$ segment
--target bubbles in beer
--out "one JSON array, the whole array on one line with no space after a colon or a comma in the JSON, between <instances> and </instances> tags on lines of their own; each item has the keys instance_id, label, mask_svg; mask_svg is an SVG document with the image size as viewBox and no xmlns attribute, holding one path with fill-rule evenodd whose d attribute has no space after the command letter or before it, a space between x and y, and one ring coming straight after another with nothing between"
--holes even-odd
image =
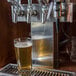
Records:
<instances>
[{"instance_id":1,"label":"bubbles in beer","mask_svg":"<svg viewBox=\"0 0 76 76\"><path fill-rule=\"evenodd\" d=\"M17 42L15 45L15 47L22 48L24 48L32 46L32 43L28 41L26 42Z\"/></svg>"},{"instance_id":2,"label":"bubbles in beer","mask_svg":"<svg viewBox=\"0 0 76 76\"><path fill-rule=\"evenodd\" d=\"M19 42L15 43L15 50L16 58L18 65L18 70L30 70L31 68L32 60L31 56L32 48L32 42L30 41L27 41L23 42Z\"/></svg>"}]
</instances>

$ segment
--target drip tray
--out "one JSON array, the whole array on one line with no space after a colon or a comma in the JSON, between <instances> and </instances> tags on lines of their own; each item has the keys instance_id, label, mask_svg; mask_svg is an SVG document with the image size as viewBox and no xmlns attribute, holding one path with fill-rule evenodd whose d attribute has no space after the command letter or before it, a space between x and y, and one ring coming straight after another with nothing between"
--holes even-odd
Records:
<instances>
[{"instance_id":1,"label":"drip tray","mask_svg":"<svg viewBox=\"0 0 76 76\"><path fill-rule=\"evenodd\" d=\"M32 68L31 75L32 76L76 76L74 72L62 71L61 70L49 69L41 68L43 69L37 68ZM0 70L0 76L22 76L20 75L19 75L18 71L17 66L16 64L9 64L7 65L1 69ZM25 76L27 76L26 74ZM24 76L24 75L23 74L23 76Z\"/></svg>"}]
</instances>

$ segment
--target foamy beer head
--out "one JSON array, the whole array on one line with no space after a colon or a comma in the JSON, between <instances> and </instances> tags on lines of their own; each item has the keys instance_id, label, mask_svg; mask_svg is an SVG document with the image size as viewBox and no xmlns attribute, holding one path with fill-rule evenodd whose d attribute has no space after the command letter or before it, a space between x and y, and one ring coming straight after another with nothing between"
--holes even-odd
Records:
<instances>
[{"instance_id":1,"label":"foamy beer head","mask_svg":"<svg viewBox=\"0 0 76 76\"><path fill-rule=\"evenodd\" d=\"M32 58L31 54L32 50L32 43L30 37L29 39L25 38L21 39L19 38L15 40L14 43L15 50L16 58L18 66L18 69L19 71L24 70L30 70L31 68L32 62Z\"/></svg>"}]
</instances>

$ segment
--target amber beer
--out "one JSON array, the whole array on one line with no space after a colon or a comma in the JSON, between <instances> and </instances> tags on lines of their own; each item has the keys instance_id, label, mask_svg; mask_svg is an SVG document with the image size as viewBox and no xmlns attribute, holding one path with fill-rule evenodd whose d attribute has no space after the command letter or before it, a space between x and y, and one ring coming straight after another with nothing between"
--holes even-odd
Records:
<instances>
[{"instance_id":1,"label":"amber beer","mask_svg":"<svg viewBox=\"0 0 76 76\"><path fill-rule=\"evenodd\" d=\"M32 47L32 43L29 41L25 41L27 42L16 42L15 45L15 52L18 66L18 69L19 71L24 70L30 70L31 69L32 61L31 57Z\"/></svg>"},{"instance_id":2,"label":"amber beer","mask_svg":"<svg viewBox=\"0 0 76 76\"><path fill-rule=\"evenodd\" d=\"M38 57L43 57L49 55L50 55L51 51L51 41L50 43L51 39L51 36L43 36L37 35L32 37L33 44L33 48L35 48L32 50L36 52L35 57L36 55L37 53L38 55ZM50 53L49 54L49 52L50 52Z\"/></svg>"}]
</instances>

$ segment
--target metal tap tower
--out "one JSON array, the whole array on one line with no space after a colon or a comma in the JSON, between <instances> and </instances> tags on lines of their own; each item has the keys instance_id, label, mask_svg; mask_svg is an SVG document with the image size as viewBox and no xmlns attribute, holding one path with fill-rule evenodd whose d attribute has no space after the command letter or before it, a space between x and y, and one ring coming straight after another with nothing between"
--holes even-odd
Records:
<instances>
[{"instance_id":1,"label":"metal tap tower","mask_svg":"<svg viewBox=\"0 0 76 76\"><path fill-rule=\"evenodd\" d=\"M59 30L59 21L62 22L72 22L72 2L71 4L69 0L64 1L66 0L51 0L53 1L45 0L38 0L38 4L32 4L32 0L28 0L28 4L21 4L21 0L9 0L7 1L11 3L12 20L15 23L20 22L24 22L31 23L31 35L33 43L32 58L33 66L50 66L52 69L54 66L58 67L59 59L58 59L59 57L58 56L58 47L57 50L53 50L54 46L53 44L54 42L54 37L53 33L55 30L53 28L53 22L56 22L56 30L58 34ZM57 53L56 55L54 55L54 51L57 51L56 53ZM57 58L55 62L54 58ZM68 11L67 9L68 7ZM57 64L54 64L55 63Z\"/></svg>"}]
</instances>

